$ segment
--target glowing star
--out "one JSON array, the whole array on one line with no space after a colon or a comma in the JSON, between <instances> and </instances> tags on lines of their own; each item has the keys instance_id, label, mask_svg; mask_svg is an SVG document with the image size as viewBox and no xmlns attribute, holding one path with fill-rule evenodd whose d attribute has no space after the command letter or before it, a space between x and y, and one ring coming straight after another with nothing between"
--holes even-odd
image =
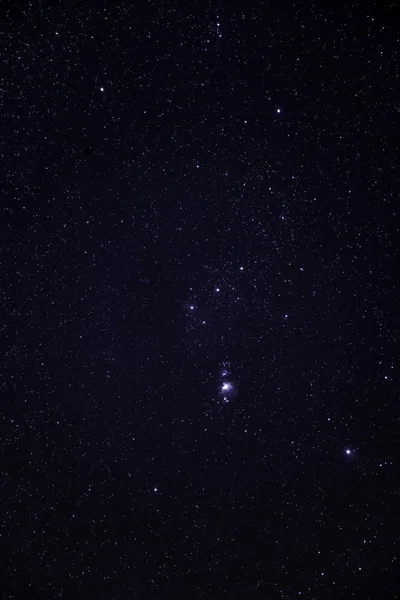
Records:
<instances>
[{"instance_id":1,"label":"glowing star","mask_svg":"<svg viewBox=\"0 0 400 600\"><path fill-rule=\"evenodd\" d=\"M226 391L225 392L233 390L232 389L232 384L228 382L224 382L222 385L222 391Z\"/></svg>"},{"instance_id":2,"label":"glowing star","mask_svg":"<svg viewBox=\"0 0 400 600\"><path fill-rule=\"evenodd\" d=\"M277 110L277 113L280 113L281 111L281 110L279 107Z\"/></svg>"},{"instance_id":3,"label":"glowing star","mask_svg":"<svg viewBox=\"0 0 400 600\"><path fill-rule=\"evenodd\" d=\"M351 449L346 449L345 451L346 455L351 455L352 452Z\"/></svg>"}]
</instances>

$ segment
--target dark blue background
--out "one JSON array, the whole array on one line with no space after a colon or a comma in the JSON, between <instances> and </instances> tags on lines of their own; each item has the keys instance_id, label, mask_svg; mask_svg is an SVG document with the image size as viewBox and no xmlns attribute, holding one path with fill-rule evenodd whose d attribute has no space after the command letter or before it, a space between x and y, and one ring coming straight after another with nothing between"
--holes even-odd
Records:
<instances>
[{"instance_id":1,"label":"dark blue background","mask_svg":"<svg viewBox=\"0 0 400 600\"><path fill-rule=\"evenodd\" d=\"M398 599L399 479L398 285L396 280L398 187L396 122L398 32L390 5L318 2L55 2L4 2L0 5L2 61L0 253L1 339L0 396L1 400L0 581L2 598L131 599ZM225 362L236 390L225 404L220 393Z\"/></svg>"}]
</instances>

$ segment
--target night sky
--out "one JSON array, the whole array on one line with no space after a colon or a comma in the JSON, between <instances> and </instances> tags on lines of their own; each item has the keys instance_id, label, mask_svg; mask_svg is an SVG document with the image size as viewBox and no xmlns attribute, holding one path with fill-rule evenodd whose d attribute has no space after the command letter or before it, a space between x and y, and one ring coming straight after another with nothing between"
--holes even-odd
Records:
<instances>
[{"instance_id":1,"label":"night sky","mask_svg":"<svg viewBox=\"0 0 400 600\"><path fill-rule=\"evenodd\" d=\"M397 158L399 36L392 5L314 1L120 2L56 0L47 2L4 1L0 4L1 102L0 292L1 296L0 428L0 600L134 600L254 600L400 599L399 359L398 210L399 182Z\"/></svg>"}]
</instances>

